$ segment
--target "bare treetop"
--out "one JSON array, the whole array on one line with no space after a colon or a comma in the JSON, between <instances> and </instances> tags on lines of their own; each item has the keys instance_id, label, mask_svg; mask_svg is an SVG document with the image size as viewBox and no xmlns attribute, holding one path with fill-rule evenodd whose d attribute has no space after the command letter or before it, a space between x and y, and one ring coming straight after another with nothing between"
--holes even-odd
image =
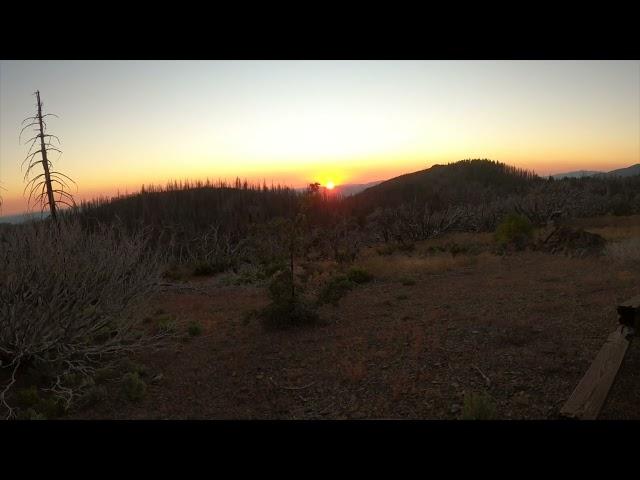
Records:
<instances>
[{"instance_id":1,"label":"bare treetop","mask_svg":"<svg viewBox=\"0 0 640 480\"><path fill-rule=\"evenodd\" d=\"M47 124L45 118L49 116L59 117L53 113L42 114L43 103L40 98L40 92L36 90L37 108L36 115L23 119L22 128L19 136L20 140L25 130L31 128L35 135L24 142L29 144L28 152L21 165L23 170L27 164L24 179L26 184L23 194L29 191L28 202L30 206L41 205L41 211L49 207L52 219L57 220L57 204L62 204L71 207L75 206L74 198L69 191L70 187L67 181L73 183L77 187L73 179L62 173L53 169L53 165L46 154L51 151L62 153L63 152L52 144L52 140L56 140L58 147L61 143L57 135L47 134ZM42 165L43 172L30 178L33 168ZM40 149L34 151L34 146Z\"/></svg>"}]
</instances>

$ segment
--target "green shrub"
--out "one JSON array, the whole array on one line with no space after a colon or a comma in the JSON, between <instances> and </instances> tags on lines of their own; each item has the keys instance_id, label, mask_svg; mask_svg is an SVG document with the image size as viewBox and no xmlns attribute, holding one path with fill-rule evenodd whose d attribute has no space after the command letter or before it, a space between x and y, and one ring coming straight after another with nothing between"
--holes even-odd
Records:
<instances>
[{"instance_id":1,"label":"green shrub","mask_svg":"<svg viewBox=\"0 0 640 480\"><path fill-rule=\"evenodd\" d=\"M48 419L53 419L62 416L65 412L65 408L63 402L60 398L48 397L39 401L36 407L36 411L41 414Z\"/></svg>"},{"instance_id":2,"label":"green shrub","mask_svg":"<svg viewBox=\"0 0 640 480\"><path fill-rule=\"evenodd\" d=\"M17 403L20 407L25 408L32 407L38 404L40 397L36 386L30 386L30 387L19 390L16 393L16 397Z\"/></svg>"},{"instance_id":3,"label":"green shrub","mask_svg":"<svg viewBox=\"0 0 640 480\"><path fill-rule=\"evenodd\" d=\"M402 252L411 252L415 250L415 244L413 243L400 243L397 247L398 250Z\"/></svg>"},{"instance_id":4,"label":"green shrub","mask_svg":"<svg viewBox=\"0 0 640 480\"><path fill-rule=\"evenodd\" d=\"M491 397L485 393L480 394L475 392L465 396L462 412L462 420L491 420L496 418L496 408L495 403Z\"/></svg>"},{"instance_id":5,"label":"green shrub","mask_svg":"<svg viewBox=\"0 0 640 480\"><path fill-rule=\"evenodd\" d=\"M199 323L195 322L191 322L188 327L188 334L191 336L197 336L201 335L203 330L201 325Z\"/></svg>"},{"instance_id":6,"label":"green shrub","mask_svg":"<svg viewBox=\"0 0 640 480\"><path fill-rule=\"evenodd\" d=\"M397 245L389 243L377 248L376 250L379 255L384 255L384 256L393 254L397 249Z\"/></svg>"},{"instance_id":7,"label":"green shrub","mask_svg":"<svg viewBox=\"0 0 640 480\"><path fill-rule=\"evenodd\" d=\"M292 283L291 270L282 271L276 275L274 277L269 284L268 289L270 299L275 303L286 303L292 301Z\"/></svg>"},{"instance_id":8,"label":"green shrub","mask_svg":"<svg viewBox=\"0 0 640 480\"><path fill-rule=\"evenodd\" d=\"M132 401L139 401L145 396L147 387L145 382L142 380L137 372L129 372L123 376L122 383L122 390L126 398Z\"/></svg>"},{"instance_id":9,"label":"green shrub","mask_svg":"<svg viewBox=\"0 0 640 480\"><path fill-rule=\"evenodd\" d=\"M348 280L357 284L362 284L370 281L373 279L373 275L366 271L362 269L357 268L353 268L348 271L346 276Z\"/></svg>"},{"instance_id":10,"label":"green shrub","mask_svg":"<svg viewBox=\"0 0 640 480\"><path fill-rule=\"evenodd\" d=\"M513 245L518 249L523 249L531 240L533 236L533 226L527 217L516 214L509 214L498 226L494 235L495 240L499 245L504 247L509 245Z\"/></svg>"},{"instance_id":11,"label":"green shrub","mask_svg":"<svg viewBox=\"0 0 640 480\"><path fill-rule=\"evenodd\" d=\"M467 253L469 250L469 248L465 246L452 242L447 245L446 248L449 252L454 257L457 255Z\"/></svg>"},{"instance_id":12,"label":"green shrub","mask_svg":"<svg viewBox=\"0 0 640 480\"><path fill-rule=\"evenodd\" d=\"M264 265L261 270L262 275L263 279L267 279L271 277L278 272L286 270L285 264L281 262L272 262Z\"/></svg>"},{"instance_id":13,"label":"green shrub","mask_svg":"<svg viewBox=\"0 0 640 480\"><path fill-rule=\"evenodd\" d=\"M274 276L269 285L268 290L271 303L260 311L255 312L255 316L261 319L266 327L284 328L299 325L306 325L314 323L318 320L318 316L311 306L303 299L300 286L296 286L295 292L292 291L292 279L290 270L284 270Z\"/></svg>"},{"instance_id":14,"label":"green shrub","mask_svg":"<svg viewBox=\"0 0 640 480\"><path fill-rule=\"evenodd\" d=\"M32 408L27 408L29 409L23 410L18 414L17 418L20 420L46 420L47 418L46 416Z\"/></svg>"},{"instance_id":15,"label":"green shrub","mask_svg":"<svg viewBox=\"0 0 640 480\"><path fill-rule=\"evenodd\" d=\"M355 286L355 283L348 279L347 276L339 275L330 280L321 291L318 298L318 303L323 304L330 303L334 305L338 304L339 300Z\"/></svg>"},{"instance_id":16,"label":"green shrub","mask_svg":"<svg viewBox=\"0 0 640 480\"><path fill-rule=\"evenodd\" d=\"M107 396L107 390L105 386L100 385L89 388L82 396L80 400L81 407L89 407L97 404L103 401Z\"/></svg>"},{"instance_id":17,"label":"green shrub","mask_svg":"<svg viewBox=\"0 0 640 480\"><path fill-rule=\"evenodd\" d=\"M158 329L159 329L161 333L171 334L176 332L177 328L176 317L174 314L163 314L157 317L156 317Z\"/></svg>"}]
</instances>

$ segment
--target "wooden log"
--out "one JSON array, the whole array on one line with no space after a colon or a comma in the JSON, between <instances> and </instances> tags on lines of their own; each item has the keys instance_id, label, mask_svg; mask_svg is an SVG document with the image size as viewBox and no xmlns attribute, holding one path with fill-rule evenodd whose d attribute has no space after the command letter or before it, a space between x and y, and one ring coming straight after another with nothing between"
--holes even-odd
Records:
<instances>
[{"instance_id":1,"label":"wooden log","mask_svg":"<svg viewBox=\"0 0 640 480\"><path fill-rule=\"evenodd\" d=\"M585 420L593 420L597 418L613 384L629 345L629 339L633 334L633 329L623 324L610 335L593 362L561 410L560 415L567 418Z\"/></svg>"}]
</instances>

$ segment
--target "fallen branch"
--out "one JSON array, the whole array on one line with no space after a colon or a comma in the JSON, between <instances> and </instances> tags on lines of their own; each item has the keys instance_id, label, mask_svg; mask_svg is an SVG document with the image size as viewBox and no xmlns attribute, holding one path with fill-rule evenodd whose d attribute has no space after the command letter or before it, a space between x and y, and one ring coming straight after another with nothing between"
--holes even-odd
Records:
<instances>
[{"instance_id":1,"label":"fallen branch","mask_svg":"<svg viewBox=\"0 0 640 480\"><path fill-rule=\"evenodd\" d=\"M472 365L472 366L482 377L485 381L487 385L487 387L490 387L491 383L491 381L489 377L484 374L480 368L475 365Z\"/></svg>"},{"instance_id":2,"label":"fallen branch","mask_svg":"<svg viewBox=\"0 0 640 480\"><path fill-rule=\"evenodd\" d=\"M290 387L278 385L273 379L272 377L268 377L271 382L274 386L287 390L300 390L305 389L310 387L316 383L316 381L314 381L306 385L298 387Z\"/></svg>"}]
</instances>

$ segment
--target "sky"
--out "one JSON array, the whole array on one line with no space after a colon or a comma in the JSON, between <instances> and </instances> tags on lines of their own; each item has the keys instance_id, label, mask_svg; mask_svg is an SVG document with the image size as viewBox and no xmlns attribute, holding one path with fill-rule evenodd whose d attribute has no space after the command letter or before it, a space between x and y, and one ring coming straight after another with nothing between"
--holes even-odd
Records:
<instances>
[{"instance_id":1,"label":"sky","mask_svg":"<svg viewBox=\"0 0 640 480\"><path fill-rule=\"evenodd\" d=\"M640 61L0 61L0 194L5 201L0 214L7 215L28 211L20 165L29 147L18 140L22 120L35 113L35 91L40 90L45 112L55 113L59 118L49 117L49 132L60 137L62 154L50 157L56 168L77 182L76 200L139 190L142 184L165 184L168 180L245 178L300 187L310 182L365 183L468 158L487 158L530 169L541 175L577 170L611 170L640 162Z\"/></svg>"}]
</instances>

